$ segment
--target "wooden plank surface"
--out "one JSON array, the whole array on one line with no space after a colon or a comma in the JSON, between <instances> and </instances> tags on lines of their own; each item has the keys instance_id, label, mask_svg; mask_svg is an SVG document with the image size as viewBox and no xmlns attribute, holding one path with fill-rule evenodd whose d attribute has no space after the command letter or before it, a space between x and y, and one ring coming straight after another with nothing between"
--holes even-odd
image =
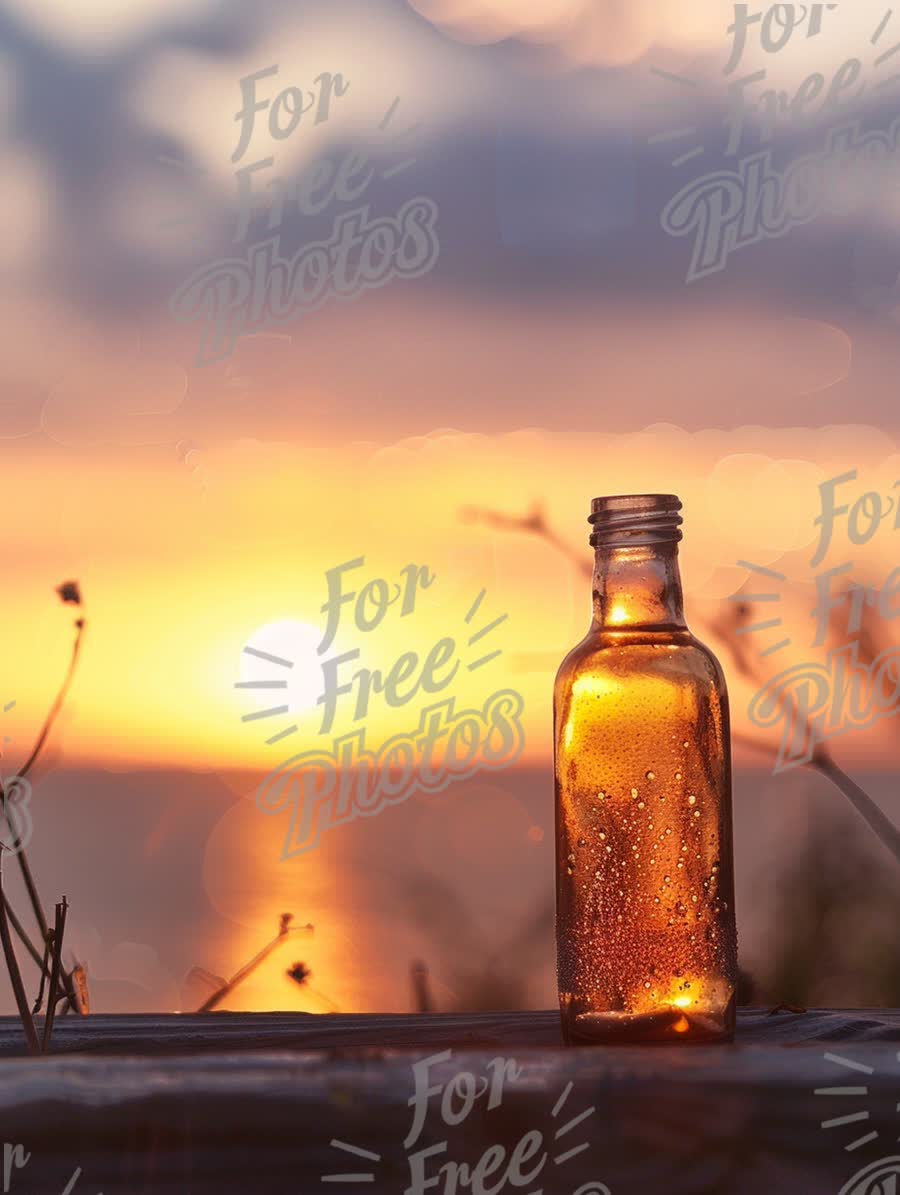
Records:
<instances>
[{"instance_id":1,"label":"wooden plank surface","mask_svg":"<svg viewBox=\"0 0 900 1195\"><path fill-rule=\"evenodd\" d=\"M13 1175L9 1192L61 1194L76 1168L81 1169L74 1195L210 1195L214 1192L405 1192L410 1182L410 1151L447 1142L447 1151L429 1165L433 1175L442 1161L475 1163L494 1146L510 1152L527 1131L541 1133L549 1158L537 1182L519 1189L507 1184L496 1193L567 1195L595 1183L590 1195L649 1195L771 1195L837 1193L861 1167L899 1153L900 1012L878 1011L789 1014L742 1013L738 1045L567 1049L559 1047L556 1013L528 1013L467 1016L335 1016L215 1014L205 1017L100 1017L60 1022L56 1056L37 1060L8 1056L17 1036L14 1021L0 1022L0 1119L3 1142L23 1145L32 1155L24 1171ZM439 1096L431 1098L422 1137L407 1150L416 1062L447 1050L451 1056L429 1064L429 1081L441 1090L465 1071L482 1078L496 1056L516 1061L495 1109L479 1099L462 1124L449 1127L441 1118ZM590 1148L558 1164L553 1108L566 1091L565 1116L596 1110L565 1136L564 1145L588 1142ZM322 1183L324 1174L370 1171L370 1183ZM825 1129L820 1122L864 1112L867 1119ZM335 1138L378 1157L350 1156L330 1144ZM850 1088L865 1095L815 1095L824 1087ZM844 1147L871 1132L878 1136L851 1152Z\"/></svg>"},{"instance_id":2,"label":"wooden plank surface","mask_svg":"<svg viewBox=\"0 0 900 1195\"><path fill-rule=\"evenodd\" d=\"M554 1011L465 1014L389 1014L219 1013L200 1015L92 1015L87 1018L67 1016L54 1023L53 1053L94 1052L155 1054L164 1052L279 1049L315 1050L347 1047L424 1048L561 1046L558 1012ZM809 1041L900 1041L900 1010L809 1010L801 1014L782 1012L772 1015L765 1009L739 1010L737 1043L794 1045ZM0 1056L24 1052L24 1038L17 1018L0 1016Z\"/></svg>"}]
</instances>

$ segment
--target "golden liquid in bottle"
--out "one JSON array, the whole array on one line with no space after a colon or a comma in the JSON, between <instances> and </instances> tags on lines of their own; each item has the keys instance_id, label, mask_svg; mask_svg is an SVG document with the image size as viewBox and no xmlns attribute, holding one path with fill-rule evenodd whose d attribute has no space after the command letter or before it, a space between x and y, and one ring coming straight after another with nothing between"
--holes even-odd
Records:
<instances>
[{"instance_id":1,"label":"golden liquid in bottle","mask_svg":"<svg viewBox=\"0 0 900 1195\"><path fill-rule=\"evenodd\" d=\"M554 692L555 740L558 973L564 1039L572 1045L624 1041L728 1040L733 1034L737 967L734 911L730 757L727 697L719 663L683 626L675 542L640 542L632 546L600 545L595 576L595 622L588 636L562 663Z\"/></svg>"}]
</instances>

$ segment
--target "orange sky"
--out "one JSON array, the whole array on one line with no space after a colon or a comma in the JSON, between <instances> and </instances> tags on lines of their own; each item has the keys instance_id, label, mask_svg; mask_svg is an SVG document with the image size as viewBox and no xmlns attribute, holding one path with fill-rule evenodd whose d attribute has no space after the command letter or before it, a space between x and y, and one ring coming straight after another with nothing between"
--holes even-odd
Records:
<instances>
[{"instance_id":1,"label":"orange sky","mask_svg":"<svg viewBox=\"0 0 900 1195\"><path fill-rule=\"evenodd\" d=\"M861 477L844 491L851 500L869 488L886 494L900 474L900 459L886 435L864 427L686 432L662 425L631 436L576 436L533 429L496 437L447 431L387 445L356 444L342 458L292 445L246 440L204 447L194 472L172 450L130 449L99 469L96 452L30 447L21 450L5 476L18 508L7 534L7 556L16 562L0 644L9 678L16 677L11 734L20 743L35 729L67 659L70 619L52 597L53 584L75 575L83 585L89 628L82 666L59 740L69 761L127 765L181 764L204 768L261 767L278 762L264 742L284 721L241 723L241 714L260 708L260 698L232 687L241 677L241 648L250 641L292 650L290 628L254 639L264 628L287 622L322 630L327 569L358 555L367 557L359 581L381 576L393 582L410 562L429 566L439 579L406 620L391 610L378 630L364 636L345 617L330 654L360 646L366 667L387 670L403 651L426 652L441 636L464 631L463 616L482 586L488 591L483 611L510 616L494 635L505 656L482 672L466 673L453 688L459 702L479 704L498 687L511 682L526 698L527 758L545 758L549 749L549 695L555 664L586 630L590 601L588 581L546 543L464 521L459 514L469 503L520 514L542 499L555 530L588 558L585 516L593 492L675 490L685 502L683 581L699 628L746 579L738 559L778 566L790 579L783 589L798 651L810 641L817 485L854 465ZM860 577L881 582L894 567L895 535L886 524L864 549L838 537L824 567L853 559ZM393 711L375 696L367 724L378 741L406 729L421 702ZM318 745L318 712L305 709L287 755ZM737 720L741 687L734 678Z\"/></svg>"},{"instance_id":2,"label":"orange sky","mask_svg":"<svg viewBox=\"0 0 900 1195\"><path fill-rule=\"evenodd\" d=\"M0 58L0 164L6 181L0 249L0 451L6 500L1 644L4 769L11 772L30 746L67 664L75 616L89 622L77 679L36 782L34 860L43 883L66 886L95 973L157 968L140 998L170 1008L189 965L231 972L272 935L285 908L320 927L315 942L279 952L231 1006L322 1008L283 977L294 956L311 962L319 985L345 1009L408 1007L408 960L427 956L443 1008L457 996L473 959L502 958L552 883L551 692L556 665L589 625L587 512L595 494L675 491L684 501L683 577L691 626L719 652L729 676L735 729L746 734L749 689L708 627L747 577L738 559L782 569L781 627L752 637L754 652L790 633L795 661L810 653L817 486L853 467L860 478L846 493L889 492L900 475L896 386L900 363L896 188L860 186L847 210L746 248L717 276L684 286L690 247L661 229L663 206L691 177L735 163L723 156L731 7L718 0L466 0L310 0L302 5L230 5L201 0L7 0L11 54ZM478 672L461 667L451 691L459 706L477 706L503 685L524 695L525 768L475 780L327 836L315 853L281 864L283 819L263 817L253 800L259 774L293 754L327 745L319 730L315 650L328 568L365 555L365 576L395 580L407 564L427 565L438 579L406 620L393 607L376 633L362 634L345 620L332 650L361 649L363 666L387 670L406 650L423 654L443 635L466 640L465 612L484 588L480 619L509 615L483 643L504 653ZM414 164L366 196L377 216L420 194L438 205L441 252L433 273L309 313L268 334L240 338L228 360L197 369L198 327L177 325L167 303L186 276L234 249L235 147L241 77L278 63L277 86L306 85L320 72L341 72L351 85L330 119L279 140L260 118L246 160L273 155L272 183L354 147L380 158L399 143ZM896 116L871 62L896 42L898 13L875 48L882 2L825 6L824 29L770 54L753 30L740 68L794 94L812 70L832 79L850 52L865 55L860 119L882 128ZM752 870L802 838L808 785L814 817L829 801L808 771L773 778L770 758L739 749L736 812L744 892L771 888L771 872ZM298 658L288 715L244 722L271 698L234 684L271 675L241 654L247 644ZM895 722L835 742L839 762L887 777L897 767ZM898 542L887 523L864 548L838 537L825 565L854 561L858 580L880 584L895 565ZM522 516L538 503L576 561L544 541L461 517L473 505ZM424 700L393 709L377 696L365 721L370 748L416 725ZM830 116L782 122L775 149L787 156L819 150ZM534 968L539 1002L553 999L551 943ZM85 610L59 605L53 587L73 577L83 586ZM704 156L654 136L689 127L705 145ZM285 244L327 234L297 216ZM328 739L355 724L345 704ZM264 741L294 721L299 732L271 746ZM400 97L387 137L379 123Z\"/></svg>"}]
</instances>

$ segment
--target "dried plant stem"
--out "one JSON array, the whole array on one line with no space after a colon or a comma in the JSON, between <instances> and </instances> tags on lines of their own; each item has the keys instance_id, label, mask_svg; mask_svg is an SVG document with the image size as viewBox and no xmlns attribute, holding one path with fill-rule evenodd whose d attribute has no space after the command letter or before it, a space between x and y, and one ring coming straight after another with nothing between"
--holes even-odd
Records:
<instances>
[{"instance_id":1,"label":"dried plant stem","mask_svg":"<svg viewBox=\"0 0 900 1195\"><path fill-rule=\"evenodd\" d=\"M4 901L0 900L0 940L14 995L30 1053L34 1055L41 1053L41 1046L38 1040L11 939ZM2 851L0 851L0 893L2 893Z\"/></svg>"},{"instance_id":2,"label":"dried plant stem","mask_svg":"<svg viewBox=\"0 0 900 1195\"><path fill-rule=\"evenodd\" d=\"M79 656L86 623L79 619L76 625L76 634L68 668L56 697L49 710L31 753L18 772L19 777L26 777L37 760L50 733L70 688ZM49 927L24 849L18 852L18 861L23 878L41 933L42 938L46 939Z\"/></svg>"},{"instance_id":3,"label":"dried plant stem","mask_svg":"<svg viewBox=\"0 0 900 1195\"><path fill-rule=\"evenodd\" d=\"M900 861L900 831L861 787L854 782L836 763L827 749L821 744L806 765L818 771L845 796L888 850ZM489 509L471 506L461 512L464 519L471 522L478 521L498 529L519 531L541 538L566 555L587 576L593 576L590 560L567 545L550 527L540 505L526 516L512 516ZM768 678L761 674L747 653L746 646L733 631L711 624L707 628L715 635L723 638L738 672L755 684L765 684ZM748 736L733 731L732 740L772 755L771 747Z\"/></svg>"},{"instance_id":4,"label":"dried plant stem","mask_svg":"<svg viewBox=\"0 0 900 1195\"><path fill-rule=\"evenodd\" d=\"M20 940L38 967L45 973L46 965L39 952L27 934L6 895L4 893L3 901L7 915L12 926Z\"/></svg>"},{"instance_id":5,"label":"dried plant stem","mask_svg":"<svg viewBox=\"0 0 900 1195\"><path fill-rule=\"evenodd\" d=\"M18 772L19 777L25 778L38 759L56 720L71 686L78 660L86 624L82 618L76 621L76 634L68 667L59 690L49 710L31 753ZM25 850L21 848L17 853L18 862L28 896L42 939L47 942L49 926ZM77 1012L79 1008L70 973L63 970L63 982L70 1007ZM26 938L20 924L16 918L17 931L40 968L42 963L39 955ZM4 798L2 803L7 822L11 830L15 832Z\"/></svg>"},{"instance_id":6,"label":"dried plant stem","mask_svg":"<svg viewBox=\"0 0 900 1195\"><path fill-rule=\"evenodd\" d=\"M900 863L900 831L861 787L857 784L843 771L829 754L823 751L818 753L810 764L840 790L896 859Z\"/></svg>"},{"instance_id":7,"label":"dried plant stem","mask_svg":"<svg viewBox=\"0 0 900 1195\"><path fill-rule=\"evenodd\" d=\"M42 982L46 971L46 952L43 961L37 948L31 940L15 912L8 896L4 892L1 897L6 913L13 928L30 955L42 973ZM7 811L6 793L1 782L0 784L0 803L10 829L15 833L15 829Z\"/></svg>"},{"instance_id":8,"label":"dried plant stem","mask_svg":"<svg viewBox=\"0 0 900 1195\"><path fill-rule=\"evenodd\" d=\"M802 765L818 772L831 783L847 798L880 840L900 863L900 832L867 793L842 770L827 750L820 746L813 758ZM768 744L751 736L735 732L732 741L770 756L774 753Z\"/></svg>"},{"instance_id":9,"label":"dried plant stem","mask_svg":"<svg viewBox=\"0 0 900 1195\"><path fill-rule=\"evenodd\" d=\"M76 624L76 634L68 669L55 699L49 710L37 739L30 755L18 772L18 776L25 777L34 765L48 737L70 688L79 656L82 641L86 625L85 620L79 619Z\"/></svg>"},{"instance_id":10,"label":"dried plant stem","mask_svg":"<svg viewBox=\"0 0 900 1195\"><path fill-rule=\"evenodd\" d=\"M46 962L29 937L7 897L4 893L2 903L11 923L21 941L42 973L42 982L46 973ZM74 986L70 973L63 969L62 976L63 984L68 1002L73 1011L80 1012L80 1006L75 993ZM43 911L35 888L32 903L45 943L49 935L49 929L43 916ZM24 852L19 853L20 867ZM27 876L32 876L26 862Z\"/></svg>"},{"instance_id":11,"label":"dried plant stem","mask_svg":"<svg viewBox=\"0 0 900 1195\"><path fill-rule=\"evenodd\" d=\"M302 927L290 928L291 914L282 914L278 934L267 944L246 964L242 967L197 1009L197 1013L210 1012L238 986L250 974L257 969L266 958L288 937L294 934L314 931L311 924Z\"/></svg>"},{"instance_id":12,"label":"dried plant stem","mask_svg":"<svg viewBox=\"0 0 900 1195\"><path fill-rule=\"evenodd\" d=\"M53 938L49 933L45 946L44 956L41 965L41 970L39 990L32 1009L32 1015L36 1015L41 1009L43 1002L46 983L48 976L49 964Z\"/></svg>"},{"instance_id":13,"label":"dried plant stem","mask_svg":"<svg viewBox=\"0 0 900 1195\"><path fill-rule=\"evenodd\" d=\"M68 904L64 895L62 902L57 903L55 907L55 919L52 940L53 956L47 1002L47 1011L45 1017L41 1047L44 1054L48 1051L52 1033L60 984L61 970L61 956L65 927Z\"/></svg>"}]
</instances>

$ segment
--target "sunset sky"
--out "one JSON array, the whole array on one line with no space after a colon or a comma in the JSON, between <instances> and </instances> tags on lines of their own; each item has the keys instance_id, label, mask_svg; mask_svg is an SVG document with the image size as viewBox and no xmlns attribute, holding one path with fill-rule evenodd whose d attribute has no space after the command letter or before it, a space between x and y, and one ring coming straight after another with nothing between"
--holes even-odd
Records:
<instances>
[{"instance_id":1,"label":"sunset sky","mask_svg":"<svg viewBox=\"0 0 900 1195\"><path fill-rule=\"evenodd\" d=\"M751 27L740 66L729 75L731 3L663 0L320 0L306 3L144 0L6 0L0 7L0 337L0 453L6 487L4 612L0 626L7 775L26 753L67 664L75 614L88 618L81 667L34 792L34 856L49 891L67 881L75 925L109 1005L174 1007L188 964L232 971L274 931L282 904L318 926L311 957L324 989L345 1007L405 1006L409 937L380 969L381 940L359 947L352 920L384 891L392 857L414 849L432 875L449 841L457 870L498 901L487 923L515 929L521 918L487 864L502 836L482 826L516 825L510 865L520 878L549 865L551 689L557 663L588 627L591 587L574 559L542 539L472 518L472 507L524 517L539 503L554 534L585 562L590 498L598 494L672 492L684 500L683 576L691 625L730 662L710 625L748 580L743 560L783 572L779 609L794 661L824 659L812 646L816 571L853 561L859 583L882 584L896 564L900 532L889 518L865 546L851 545L844 521L822 566L812 568L821 483L856 468L841 496L889 495L900 478L899 189L849 166L841 207L734 252L720 271L688 284L692 239L666 233L661 214L673 195L710 172L736 169L725 153L729 82L757 71L790 98L818 71L822 98L849 56L860 57L854 95L777 128L770 144L779 167L821 150L828 131L846 121L885 131L898 114L889 50L900 42L900 16L869 0L825 11L815 37L802 26L774 53ZM427 566L437 579L405 620L393 608L377 631L362 635L346 614L332 651L361 650L361 665L386 671L407 650L424 655L439 638L472 635L464 617L483 588L482 623L509 615L484 642L504 653L452 687L461 709L506 686L523 694L527 785L504 777L469 783L466 797L413 800L305 861L279 864L281 826L252 804L260 774L356 725L345 703L331 736L320 736L318 653L329 569L362 555L359 579L397 581L406 565ZM169 305L187 279L267 238L266 184L305 176L353 153L368 154L376 174L357 205L338 199L317 215L286 207L278 245L286 258L329 235L335 216L365 204L371 216L393 216L413 198L434 204L439 253L432 269L242 334L226 357L199 365L202 320L177 321ZM283 88L311 89L324 71L349 83L319 124L306 112L289 137L273 136L269 118ZM296 660L287 716L244 720L270 698L234 684L272 676L242 653L246 645ZM840 741L842 762L875 775L897 768L896 725L886 721ZM423 702L391 709L378 697L364 723L373 746L414 727ZM260 197L248 242L238 240L238 166L271 159L252 181ZM298 1005L277 963L247 990L245 1007ZM255 86L262 108L237 165L243 78L278 66ZM145 914L170 878L185 941L175 954L162 920ZM735 726L747 734L748 682L729 673ZM85 610L60 606L52 590L68 578L81 582ZM738 748L739 767L775 785L766 756ZM762 145L759 108L747 118L745 157ZM110 894L129 873L147 878L125 899ZM412 901L413 879L382 906ZM298 732L272 745L265 740L294 722ZM782 631L753 636L760 652Z\"/></svg>"}]
</instances>

